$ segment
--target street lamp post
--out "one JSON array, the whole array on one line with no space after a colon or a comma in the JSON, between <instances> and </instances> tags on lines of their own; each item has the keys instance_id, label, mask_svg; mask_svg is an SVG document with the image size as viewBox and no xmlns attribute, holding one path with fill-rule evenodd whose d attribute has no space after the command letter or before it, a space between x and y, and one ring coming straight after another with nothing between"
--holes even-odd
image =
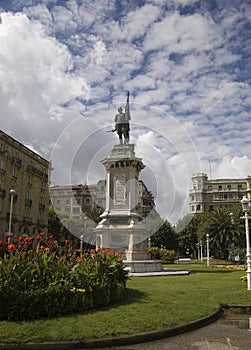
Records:
<instances>
[{"instance_id":1,"label":"street lamp post","mask_svg":"<svg viewBox=\"0 0 251 350\"><path fill-rule=\"evenodd\" d=\"M210 252L209 247L209 234L206 234L206 238L207 252L207 266L210 266L210 261L209 250Z\"/></svg>"},{"instance_id":2,"label":"street lamp post","mask_svg":"<svg viewBox=\"0 0 251 350\"><path fill-rule=\"evenodd\" d=\"M201 241L199 242L200 246L200 254L201 262L203 262L203 246Z\"/></svg>"},{"instance_id":3,"label":"street lamp post","mask_svg":"<svg viewBox=\"0 0 251 350\"><path fill-rule=\"evenodd\" d=\"M81 234L80 237L80 256L82 259L83 253L83 234Z\"/></svg>"},{"instance_id":4,"label":"street lamp post","mask_svg":"<svg viewBox=\"0 0 251 350\"><path fill-rule=\"evenodd\" d=\"M247 267L247 290L251 290L251 256L250 245L249 226L249 220L250 218L248 214L249 204L249 203L248 199L244 196L241 201L242 206L244 213L244 217L241 218L244 219L245 219L245 223L246 241L246 249Z\"/></svg>"},{"instance_id":5,"label":"street lamp post","mask_svg":"<svg viewBox=\"0 0 251 350\"><path fill-rule=\"evenodd\" d=\"M9 219L8 234L9 232L8 242L10 242L10 238L12 234L11 232L12 220L13 208L13 204L14 196L16 195L16 191L13 189L12 189L9 191L10 195L10 212Z\"/></svg>"},{"instance_id":6,"label":"street lamp post","mask_svg":"<svg viewBox=\"0 0 251 350\"><path fill-rule=\"evenodd\" d=\"M200 259L200 247L199 243L196 244L198 251L198 262Z\"/></svg>"}]
</instances>

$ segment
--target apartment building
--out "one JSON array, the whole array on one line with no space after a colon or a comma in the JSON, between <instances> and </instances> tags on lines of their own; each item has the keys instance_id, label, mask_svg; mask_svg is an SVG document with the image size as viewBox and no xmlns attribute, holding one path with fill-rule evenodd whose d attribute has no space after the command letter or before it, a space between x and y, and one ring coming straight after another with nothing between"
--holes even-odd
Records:
<instances>
[{"instance_id":1,"label":"apartment building","mask_svg":"<svg viewBox=\"0 0 251 350\"><path fill-rule=\"evenodd\" d=\"M54 186L50 188L50 193L51 205L55 208L56 212L68 215L70 219L76 219L80 220L83 216L84 213L89 212L94 208L101 208L105 209L106 201L106 180L100 180L95 184L91 185L83 184L76 185ZM150 192L142 181L139 181L139 196L140 200L137 206L137 212L141 214L143 218L147 217L150 212L156 213L154 199L152 193Z\"/></svg>"},{"instance_id":2,"label":"apartment building","mask_svg":"<svg viewBox=\"0 0 251 350\"><path fill-rule=\"evenodd\" d=\"M189 192L189 214L199 213L210 212L220 207L230 208L236 205L241 205L240 201L245 195L251 202L251 176L247 176L246 178L236 179L222 178L224 179L210 179L209 181L207 174L201 173L192 175L192 182L193 188Z\"/></svg>"},{"instance_id":3,"label":"apartment building","mask_svg":"<svg viewBox=\"0 0 251 350\"><path fill-rule=\"evenodd\" d=\"M46 160L7 134L0 130L0 236L9 231L14 234L32 235L40 230L47 231L48 221L49 191L49 185L50 163ZM12 215L11 226L9 221L10 215L11 196L12 197Z\"/></svg>"}]
</instances>

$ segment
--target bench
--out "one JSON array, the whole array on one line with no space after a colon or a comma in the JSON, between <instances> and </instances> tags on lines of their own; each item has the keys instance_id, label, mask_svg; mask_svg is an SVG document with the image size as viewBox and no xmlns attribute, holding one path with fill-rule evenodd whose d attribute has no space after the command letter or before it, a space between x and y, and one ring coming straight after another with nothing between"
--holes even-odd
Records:
<instances>
[{"instance_id":1,"label":"bench","mask_svg":"<svg viewBox=\"0 0 251 350\"><path fill-rule=\"evenodd\" d=\"M178 260L178 264L190 264L191 263L191 259L189 258L179 258Z\"/></svg>"}]
</instances>

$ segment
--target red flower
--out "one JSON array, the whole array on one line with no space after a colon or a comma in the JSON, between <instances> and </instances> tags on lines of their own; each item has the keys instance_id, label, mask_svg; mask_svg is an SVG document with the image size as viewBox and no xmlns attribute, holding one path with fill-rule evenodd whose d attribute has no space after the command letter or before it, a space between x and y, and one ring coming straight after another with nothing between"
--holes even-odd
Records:
<instances>
[{"instance_id":1,"label":"red flower","mask_svg":"<svg viewBox=\"0 0 251 350\"><path fill-rule=\"evenodd\" d=\"M11 236L11 234L10 233L6 233L5 236L6 238L10 238Z\"/></svg>"},{"instance_id":2,"label":"red flower","mask_svg":"<svg viewBox=\"0 0 251 350\"><path fill-rule=\"evenodd\" d=\"M90 254L95 254L95 249L91 249L90 252Z\"/></svg>"},{"instance_id":3,"label":"red flower","mask_svg":"<svg viewBox=\"0 0 251 350\"><path fill-rule=\"evenodd\" d=\"M45 236L45 233L44 232L40 232L40 236L43 237Z\"/></svg>"},{"instance_id":4,"label":"red flower","mask_svg":"<svg viewBox=\"0 0 251 350\"><path fill-rule=\"evenodd\" d=\"M65 241L65 245L68 245L69 244L69 240L66 239Z\"/></svg>"},{"instance_id":5,"label":"red flower","mask_svg":"<svg viewBox=\"0 0 251 350\"><path fill-rule=\"evenodd\" d=\"M15 245L11 243L9 243L8 246L8 250L10 251L14 251L15 249Z\"/></svg>"}]
</instances>

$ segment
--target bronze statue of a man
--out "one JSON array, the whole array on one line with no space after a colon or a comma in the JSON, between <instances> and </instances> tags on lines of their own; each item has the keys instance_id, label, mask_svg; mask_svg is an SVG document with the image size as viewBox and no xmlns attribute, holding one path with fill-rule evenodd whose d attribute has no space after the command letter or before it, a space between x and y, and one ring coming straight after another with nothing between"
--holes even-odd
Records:
<instances>
[{"instance_id":1,"label":"bronze statue of a man","mask_svg":"<svg viewBox=\"0 0 251 350\"><path fill-rule=\"evenodd\" d=\"M113 131L116 131L119 137L120 144L128 144L129 142L130 121L131 117L130 118L129 103L129 93L128 91L127 97L127 101L125 109L125 113L123 113L123 111L122 107L119 107L118 110L119 113L115 115L115 127ZM124 137L124 142L123 140Z\"/></svg>"}]
</instances>

